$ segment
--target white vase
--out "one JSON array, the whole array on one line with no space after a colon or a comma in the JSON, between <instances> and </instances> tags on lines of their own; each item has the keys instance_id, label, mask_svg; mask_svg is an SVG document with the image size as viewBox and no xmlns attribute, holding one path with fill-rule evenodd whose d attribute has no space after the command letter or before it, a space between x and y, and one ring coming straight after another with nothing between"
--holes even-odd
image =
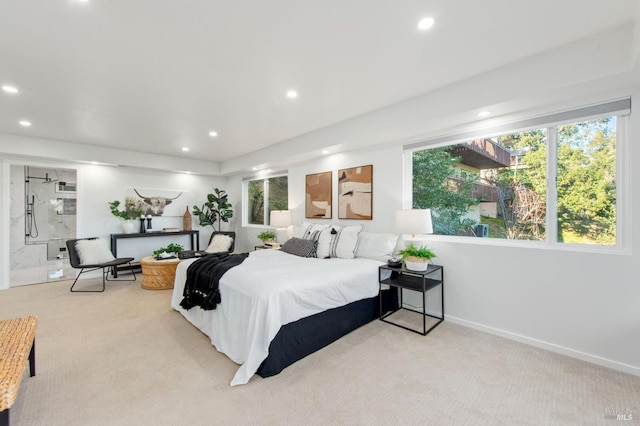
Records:
<instances>
[{"instance_id":1,"label":"white vase","mask_svg":"<svg viewBox=\"0 0 640 426\"><path fill-rule=\"evenodd\" d=\"M123 220L121 226L122 224L122 227L123 233L127 234L134 233L136 225L135 221L131 220Z\"/></svg>"},{"instance_id":2,"label":"white vase","mask_svg":"<svg viewBox=\"0 0 640 426\"><path fill-rule=\"evenodd\" d=\"M405 265L406 269L414 271L425 271L428 269L429 261L428 259L410 256L405 259Z\"/></svg>"}]
</instances>

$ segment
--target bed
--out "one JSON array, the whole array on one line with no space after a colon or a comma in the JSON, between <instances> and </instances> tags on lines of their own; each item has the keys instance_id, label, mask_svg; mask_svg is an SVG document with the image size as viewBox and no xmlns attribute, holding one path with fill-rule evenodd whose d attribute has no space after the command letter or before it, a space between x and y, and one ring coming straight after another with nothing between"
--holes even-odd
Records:
<instances>
[{"instance_id":1,"label":"bed","mask_svg":"<svg viewBox=\"0 0 640 426\"><path fill-rule=\"evenodd\" d=\"M246 384L256 372L263 377L275 375L294 362L334 341L379 316L379 301L378 266L384 262L366 258L344 259L338 258L324 259L299 257L277 250L259 250L249 254L244 262L227 271L220 280L219 286L221 302L215 310L206 310L196 307L186 310L181 307L187 269L196 259L182 261L177 269L171 305L191 323L208 336L217 350L225 354L240 366L230 384L235 385ZM395 293L384 291L383 306L385 310L397 304Z\"/></svg>"}]
</instances>

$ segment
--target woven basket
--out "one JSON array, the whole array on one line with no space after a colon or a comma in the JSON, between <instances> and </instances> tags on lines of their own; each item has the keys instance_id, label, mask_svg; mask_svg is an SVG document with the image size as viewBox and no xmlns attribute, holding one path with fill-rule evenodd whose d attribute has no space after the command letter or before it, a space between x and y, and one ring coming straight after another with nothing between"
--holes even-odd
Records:
<instances>
[{"instance_id":1,"label":"woven basket","mask_svg":"<svg viewBox=\"0 0 640 426\"><path fill-rule=\"evenodd\" d=\"M140 263L142 268L142 282L141 287L150 290L156 290L173 289L176 269L181 260L180 259L156 260L151 256L141 259Z\"/></svg>"}]
</instances>

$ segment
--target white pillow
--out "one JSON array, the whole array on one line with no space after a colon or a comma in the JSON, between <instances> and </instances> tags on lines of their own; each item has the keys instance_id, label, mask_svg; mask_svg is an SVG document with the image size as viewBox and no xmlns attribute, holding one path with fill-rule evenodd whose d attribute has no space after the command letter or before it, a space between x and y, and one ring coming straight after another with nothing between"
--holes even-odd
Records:
<instances>
[{"instance_id":1,"label":"white pillow","mask_svg":"<svg viewBox=\"0 0 640 426\"><path fill-rule=\"evenodd\" d=\"M332 241L330 251L330 256L339 258L350 259L354 258L358 242L358 236L362 229L362 225L357 225L353 226L344 226L346 227L332 226L337 232Z\"/></svg>"},{"instance_id":2,"label":"white pillow","mask_svg":"<svg viewBox=\"0 0 640 426\"><path fill-rule=\"evenodd\" d=\"M332 234L333 229L332 225L321 231L318 239L317 252L317 257L322 259L330 257L331 246L334 238L336 234Z\"/></svg>"},{"instance_id":3,"label":"white pillow","mask_svg":"<svg viewBox=\"0 0 640 426\"><path fill-rule=\"evenodd\" d=\"M75 245L81 265L96 265L106 263L115 260L115 258L111 252L107 240L102 238L86 240L80 240L76 241Z\"/></svg>"},{"instance_id":4,"label":"white pillow","mask_svg":"<svg viewBox=\"0 0 640 426\"><path fill-rule=\"evenodd\" d=\"M210 243L205 252L209 253L213 253L228 252L230 247L233 242L233 238L231 236L223 234L217 234L213 236L213 237Z\"/></svg>"},{"instance_id":5,"label":"white pillow","mask_svg":"<svg viewBox=\"0 0 640 426\"><path fill-rule=\"evenodd\" d=\"M356 252L356 257L366 258L385 262L393 255L398 239L398 234L388 233L383 233L361 232L359 236L358 246Z\"/></svg>"}]
</instances>

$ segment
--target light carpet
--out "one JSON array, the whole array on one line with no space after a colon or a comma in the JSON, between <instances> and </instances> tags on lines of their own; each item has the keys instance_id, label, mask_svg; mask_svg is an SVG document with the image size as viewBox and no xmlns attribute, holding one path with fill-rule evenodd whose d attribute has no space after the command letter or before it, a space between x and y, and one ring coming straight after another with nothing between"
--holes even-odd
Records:
<instances>
[{"instance_id":1,"label":"light carpet","mask_svg":"<svg viewBox=\"0 0 640 426\"><path fill-rule=\"evenodd\" d=\"M30 378L26 372L10 416L12 425L127 425L297 424L313 425L340 424L372 425L453 424L491 425L502 424L616 424L610 418L614 408L632 409L633 423L640 421L640 378L446 322L424 337L376 320L284 370L280 375L265 379L255 376L246 386L228 386L238 366L213 348L208 338L169 307L171 292L142 290L139 282L108 283L105 293L69 293L69 282L46 283L0 291L0 319L29 315L38 315L37 348L37 376ZM79 285L99 287L100 280L85 280Z\"/></svg>"}]
</instances>

